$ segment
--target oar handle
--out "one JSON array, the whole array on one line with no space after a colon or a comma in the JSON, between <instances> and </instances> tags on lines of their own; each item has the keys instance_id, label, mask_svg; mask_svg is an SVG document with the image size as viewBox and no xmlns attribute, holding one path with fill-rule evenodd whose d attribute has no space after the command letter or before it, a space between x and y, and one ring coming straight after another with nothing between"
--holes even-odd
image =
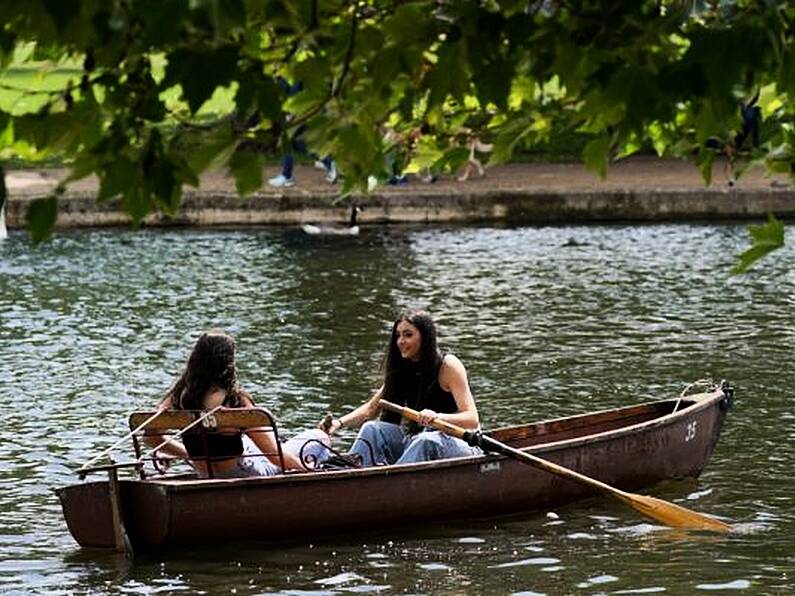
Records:
<instances>
[{"instance_id":1,"label":"oar handle","mask_svg":"<svg viewBox=\"0 0 795 596\"><path fill-rule=\"evenodd\" d=\"M431 420L431 425L435 428L455 437L469 442L469 436L473 434L466 430L453 424L437 418ZM404 417L416 422L420 423L420 416L419 412L406 406L401 406L386 400L382 399L378 403L384 409L400 414Z\"/></svg>"}]
</instances>

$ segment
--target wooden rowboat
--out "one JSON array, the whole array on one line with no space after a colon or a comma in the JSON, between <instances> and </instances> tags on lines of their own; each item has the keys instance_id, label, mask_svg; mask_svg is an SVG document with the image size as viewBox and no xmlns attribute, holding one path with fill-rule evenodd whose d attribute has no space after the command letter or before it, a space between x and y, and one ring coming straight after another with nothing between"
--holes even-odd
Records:
<instances>
[{"instance_id":1,"label":"wooden rowboat","mask_svg":"<svg viewBox=\"0 0 795 596\"><path fill-rule=\"evenodd\" d=\"M123 535L136 550L183 543L196 543L243 538L271 541L353 532L420 522L471 518L547 509L594 494L588 487L522 464L518 461L494 454L413 464L342 470L291 473L270 477L234 479L197 479L191 474L151 476L144 472L136 439L137 461L131 464L113 464L80 471L109 470L108 480L77 483L57 490L69 530L77 542L84 547L121 548ZM724 417L732 401L732 391L725 382L693 395L493 430L488 436L624 490L637 490L667 480L699 476L716 445ZM219 427L247 426L238 418L252 413L224 410L213 414ZM138 468L139 478L117 479L117 470L127 465ZM151 413L133 413L131 427L144 422ZM183 425L175 419L160 421L161 428ZM256 415L268 414L256 408Z\"/></svg>"}]
</instances>

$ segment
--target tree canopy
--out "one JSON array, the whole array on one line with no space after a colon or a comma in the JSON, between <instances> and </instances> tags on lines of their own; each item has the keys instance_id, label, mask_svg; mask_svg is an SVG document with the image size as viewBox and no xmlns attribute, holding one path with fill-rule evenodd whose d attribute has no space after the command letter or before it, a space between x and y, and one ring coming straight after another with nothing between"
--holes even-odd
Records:
<instances>
[{"instance_id":1,"label":"tree canopy","mask_svg":"<svg viewBox=\"0 0 795 596\"><path fill-rule=\"evenodd\" d=\"M384 158L389 151L402 151L413 167L431 166L439 172L457 168L467 157L458 140L462 130L471 130L494 143L492 162L503 161L564 131L575 131L587 137L581 159L604 176L611 161L650 146L660 155L693 157L708 184L713 160L720 151L728 154L740 173L747 164L762 163L775 172L795 173L793 113L795 102L795 6L771 0L701 1L631 0L591 1L521 0L4 0L0 5L0 66L5 72L25 64L58 64L69 74L57 88L35 91L37 101L18 101L0 111L1 160L16 155L32 160L58 155L71 167L70 181L95 173L100 181L99 202L117 198L136 223L154 209L173 213L179 206L183 185L198 185L198 174L210 167L228 167L242 196L261 187L264 154L287 144L292 133L305 124L308 145L319 155L333 154L345 176L343 189L366 188L368 176L386 177ZM763 143L737 145L743 122L739 107L758 94ZM56 220L57 195L30 207L29 224L36 238L46 236ZM0 91L27 93L5 76ZM303 84L300 92L288 95L280 79Z\"/></svg>"}]
</instances>

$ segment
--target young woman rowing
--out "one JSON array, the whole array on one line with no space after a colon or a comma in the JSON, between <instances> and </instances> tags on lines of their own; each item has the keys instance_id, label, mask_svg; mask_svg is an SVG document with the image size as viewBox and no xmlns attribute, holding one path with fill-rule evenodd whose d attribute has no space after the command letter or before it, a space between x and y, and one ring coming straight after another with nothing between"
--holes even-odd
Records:
<instances>
[{"instance_id":1,"label":"young woman rowing","mask_svg":"<svg viewBox=\"0 0 795 596\"><path fill-rule=\"evenodd\" d=\"M441 419L467 429L476 429L479 425L478 412L468 384L466 369L456 356L440 351L438 347L436 326L430 315L422 311L408 311L401 314L394 323L382 366L383 384L372 398L354 410L324 426L330 436L342 427L350 427L364 423L350 451L359 455L365 465L407 463L480 454L480 450L467 444L463 441L427 427L435 419ZM420 411L420 423L401 421L400 415L390 412L381 412L378 402L382 399Z\"/></svg>"}]
</instances>

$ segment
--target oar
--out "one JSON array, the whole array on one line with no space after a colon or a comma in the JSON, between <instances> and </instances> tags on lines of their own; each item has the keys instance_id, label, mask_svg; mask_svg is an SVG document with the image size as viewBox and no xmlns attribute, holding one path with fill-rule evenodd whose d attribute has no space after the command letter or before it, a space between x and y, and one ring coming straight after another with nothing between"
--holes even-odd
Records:
<instances>
[{"instance_id":1,"label":"oar","mask_svg":"<svg viewBox=\"0 0 795 596\"><path fill-rule=\"evenodd\" d=\"M463 440L471 445L481 447L485 450L502 454L550 473L570 479L617 498L646 516L671 527L695 530L705 530L726 533L732 528L725 523L708 516L658 498L626 492L598 480L531 454L509 446L483 434L469 431L437 418L430 423L433 427L447 434ZM381 407L400 414L409 419L419 423L419 413L411 408L400 406L382 399L378 402Z\"/></svg>"}]
</instances>

